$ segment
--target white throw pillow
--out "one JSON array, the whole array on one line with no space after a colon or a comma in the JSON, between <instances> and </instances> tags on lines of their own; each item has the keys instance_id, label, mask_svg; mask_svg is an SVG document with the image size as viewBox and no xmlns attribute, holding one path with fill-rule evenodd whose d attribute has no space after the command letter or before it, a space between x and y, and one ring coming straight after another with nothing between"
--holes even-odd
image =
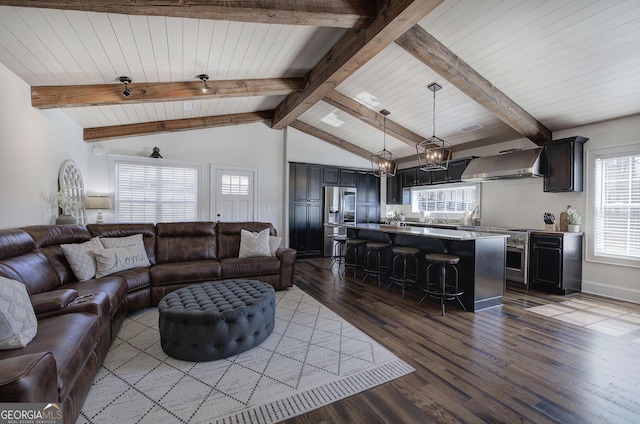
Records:
<instances>
[{"instance_id":1,"label":"white throw pillow","mask_svg":"<svg viewBox=\"0 0 640 424\"><path fill-rule=\"evenodd\" d=\"M24 284L4 277L0 277L0 350L5 350L25 347L35 336L37 332L37 319L26 288Z\"/></svg>"},{"instance_id":2,"label":"white throw pillow","mask_svg":"<svg viewBox=\"0 0 640 424\"><path fill-rule=\"evenodd\" d=\"M86 242L78 244L64 244L60 246L63 252L65 257L78 281L84 281L94 278L96 271L96 266L93 252L104 248L98 237L95 237Z\"/></svg>"},{"instance_id":3,"label":"white throw pillow","mask_svg":"<svg viewBox=\"0 0 640 424\"><path fill-rule=\"evenodd\" d=\"M241 232L241 237L239 254L239 258L247 258L254 257L271 256L269 241L269 234L270 230L267 228L258 233L252 232L242 229Z\"/></svg>"},{"instance_id":4,"label":"white throw pillow","mask_svg":"<svg viewBox=\"0 0 640 424\"><path fill-rule=\"evenodd\" d=\"M141 267L150 266L150 263L143 245L136 245L134 246L122 247L110 249L101 249L94 252L96 263L96 278L100 278L124 270Z\"/></svg>"},{"instance_id":5,"label":"white throw pillow","mask_svg":"<svg viewBox=\"0 0 640 424\"><path fill-rule=\"evenodd\" d=\"M104 248L113 248L126 247L138 245L144 245L142 233L129 236L121 237L109 237L99 238Z\"/></svg>"},{"instance_id":6,"label":"white throw pillow","mask_svg":"<svg viewBox=\"0 0 640 424\"><path fill-rule=\"evenodd\" d=\"M271 256L276 256L277 249L279 248L282 241L282 237L270 236L269 239L269 244L270 252Z\"/></svg>"}]
</instances>

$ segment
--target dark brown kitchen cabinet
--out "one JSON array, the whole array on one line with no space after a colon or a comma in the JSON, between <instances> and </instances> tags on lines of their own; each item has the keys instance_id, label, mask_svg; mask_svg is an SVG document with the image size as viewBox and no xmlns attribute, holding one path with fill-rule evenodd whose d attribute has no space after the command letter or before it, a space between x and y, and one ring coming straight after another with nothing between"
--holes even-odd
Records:
<instances>
[{"instance_id":1,"label":"dark brown kitchen cabinet","mask_svg":"<svg viewBox=\"0 0 640 424\"><path fill-rule=\"evenodd\" d=\"M391 177L387 177L386 181L387 187L386 196L386 203L390 205L397 205L402 204L403 201L401 180L401 176L397 173L396 176Z\"/></svg>"},{"instance_id":2,"label":"dark brown kitchen cabinet","mask_svg":"<svg viewBox=\"0 0 640 424\"><path fill-rule=\"evenodd\" d=\"M533 232L531 236L529 272L530 272L529 281L532 288L559 294L564 294L581 291L582 271L582 234L561 233Z\"/></svg>"},{"instance_id":3,"label":"dark brown kitchen cabinet","mask_svg":"<svg viewBox=\"0 0 640 424\"><path fill-rule=\"evenodd\" d=\"M540 144L544 146L542 157L542 167L544 175L544 192L581 192L583 189L583 145L589 139L579 136L567 138Z\"/></svg>"},{"instance_id":4,"label":"dark brown kitchen cabinet","mask_svg":"<svg viewBox=\"0 0 640 424\"><path fill-rule=\"evenodd\" d=\"M322 255L323 228L322 203L316 202L305 202L292 204L289 234L289 246L297 250L297 256L301 258L308 257L316 257Z\"/></svg>"},{"instance_id":5,"label":"dark brown kitchen cabinet","mask_svg":"<svg viewBox=\"0 0 640 424\"><path fill-rule=\"evenodd\" d=\"M450 162L447 171L448 183L458 182L462 182L462 175L467 166L472 158L465 158L463 159L458 159Z\"/></svg>"},{"instance_id":6,"label":"dark brown kitchen cabinet","mask_svg":"<svg viewBox=\"0 0 640 424\"><path fill-rule=\"evenodd\" d=\"M356 186L356 170L352 169L342 169L341 172L341 185L353 187Z\"/></svg>"},{"instance_id":7,"label":"dark brown kitchen cabinet","mask_svg":"<svg viewBox=\"0 0 640 424\"><path fill-rule=\"evenodd\" d=\"M348 186L352 187L356 185L356 171L352 169L347 169L331 167L324 167L324 185L344 186Z\"/></svg>"},{"instance_id":8,"label":"dark brown kitchen cabinet","mask_svg":"<svg viewBox=\"0 0 640 424\"><path fill-rule=\"evenodd\" d=\"M290 169L292 186L294 189L294 201L313 201L322 202L323 170L322 166L318 166L303 164L292 164Z\"/></svg>"},{"instance_id":9,"label":"dark brown kitchen cabinet","mask_svg":"<svg viewBox=\"0 0 640 424\"><path fill-rule=\"evenodd\" d=\"M403 187L408 187L415 186L417 183L417 168L408 168L400 171L402 188Z\"/></svg>"},{"instance_id":10,"label":"dark brown kitchen cabinet","mask_svg":"<svg viewBox=\"0 0 640 424\"><path fill-rule=\"evenodd\" d=\"M359 203L379 203L380 199L380 180L371 172L358 171L356 175L357 201Z\"/></svg>"}]
</instances>

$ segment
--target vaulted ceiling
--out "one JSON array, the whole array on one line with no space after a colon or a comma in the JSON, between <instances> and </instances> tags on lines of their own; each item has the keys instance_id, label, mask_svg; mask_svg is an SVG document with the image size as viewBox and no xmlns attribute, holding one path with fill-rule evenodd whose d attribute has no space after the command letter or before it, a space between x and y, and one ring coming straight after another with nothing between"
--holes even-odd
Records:
<instances>
[{"instance_id":1,"label":"vaulted ceiling","mask_svg":"<svg viewBox=\"0 0 640 424\"><path fill-rule=\"evenodd\" d=\"M505 0L349 0L192 1L114 0L107 2L72 0L56 1L0 0L0 62L32 87L32 105L37 108L61 108L84 129L85 141L91 142L142 134L257 122L279 129L291 126L365 158L382 148L383 107L391 112L386 121L386 147L397 156L410 158L415 152L415 145L434 133L433 94L426 86L435 81L444 88L436 93L435 133L458 150L525 137L535 142L553 139L554 131L640 113L640 1L551 0L547 1ZM131 77L133 93L125 98L120 76ZM210 90L205 93L199 75L208 73Z\"/></svg>"}]
</instances>

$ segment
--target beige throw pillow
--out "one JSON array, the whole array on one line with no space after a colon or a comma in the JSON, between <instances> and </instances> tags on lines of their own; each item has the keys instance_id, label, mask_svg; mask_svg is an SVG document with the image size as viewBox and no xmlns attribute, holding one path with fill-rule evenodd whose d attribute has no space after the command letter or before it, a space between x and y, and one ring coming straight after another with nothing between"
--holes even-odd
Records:
<instances>
[{"instance_id":1,"label":"beige throw pillow","mask_svg":"<svg viewBox=\"0 0 640 424\"><path fill-rule=\"evenodd\" d=\"M247 258L254 257L271 256L271 253L269 243L269 230L268 228L256 233L241 229L241 237L239 254L239 258Z\"/></svg>"},{"instance_id":2,"label":"beige throw pillow","mask_svg":"<svg viewBox=\"0 0 640 424\"><path fill-rule=\"evenodd\" d=\"M135 246L121 247L117 248L96 250L94 253L96 262L96 278L100 278L124 270L141 267L150 266L150 263L143 245L133 245Z\"/></svg>"},{"instance_id":3,"label":"beige throw pillow","mask_svg":"<svg viewBox=\"0 0 640 424\"><path fill-rule=\"evenodd\" d=\"M84 281L94 278L96 271L96 266L93 252L104 248L98 237L95 237L86 242L78 244L64 244L60 246L63 252L65 257L78 281Z\"/></svg>"},{"instance_id":4,"label":"beige throw pillow","mask_svg":"<svg viewBox=\"0 0 640 424\"><path fill-rule=\"evenodd\" d=\"M269 244L270 252L271 256L276 256L277 249L280 247L282 241L282 237L270 236L269 239Z\"/></svg>"},{"instance_id":5,"label":"beige throw pillow","mask_svg":"<svg viewBox=\"0 0 640 424\"><path fill-rule=\"evenodd\" d=\"M121 237L107 237L99 238L104 248L112 248L127 247L137 245L144 245L142 233L129 236Z\"/></svg>"},{"instance_id":6,"label":"beige throw pillow","mask_svg":"<svg viewBox=\"0 0 640 424\"><path fill-rule=\"evenodd\" d=\"M37 332L37 319L26 288L24 284L4 277L0 277L0 350L5 350L25 347L35 336Z\"/></svg>"}]
</instances>

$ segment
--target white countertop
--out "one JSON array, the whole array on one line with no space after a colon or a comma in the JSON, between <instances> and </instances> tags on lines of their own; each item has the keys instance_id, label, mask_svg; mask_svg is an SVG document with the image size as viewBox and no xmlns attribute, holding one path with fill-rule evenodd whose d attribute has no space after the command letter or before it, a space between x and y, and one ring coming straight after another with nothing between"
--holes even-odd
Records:
<instances>
[{"instance_id":1,"label":"white countertop","mask_svg":"<svg viewBox=\"0 0 640 424\"><path fill-rule=\"evenodd\" d=\"M404 226L399 227L395 226L369 223L370 224L328 224L359 230L378 231L388 233L406 235L427 237L452 240L460 241L473 240L484 238L505 238L510 237L506 234L492 233L450 229Z\"/></svg>"}]
</instances>

